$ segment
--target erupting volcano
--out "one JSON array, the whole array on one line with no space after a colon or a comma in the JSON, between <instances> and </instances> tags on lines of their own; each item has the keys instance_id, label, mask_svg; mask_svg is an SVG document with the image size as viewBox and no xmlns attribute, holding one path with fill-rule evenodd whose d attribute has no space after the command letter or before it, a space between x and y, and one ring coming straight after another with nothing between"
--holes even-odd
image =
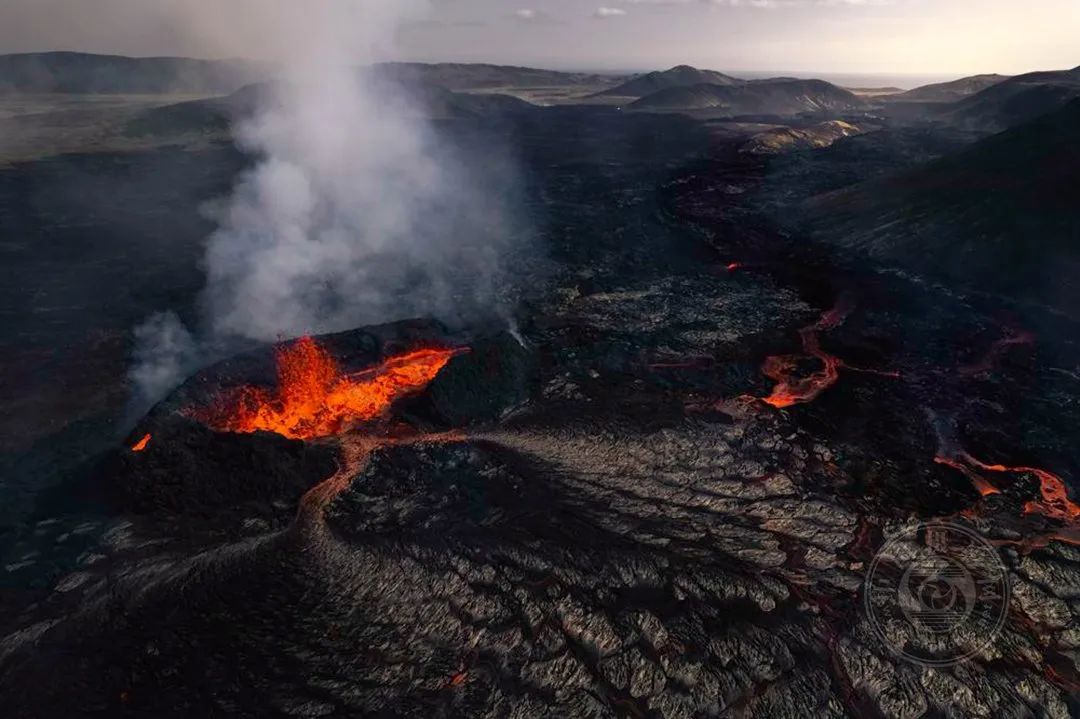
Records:
<instances>
[{"instance_id":1,"label":"erupting volcano","mask_svg":"<svg viewBox=\"0 0 1080 719\"><path fill-rule=\"evenodd\" d=\"M373 420L383 415L397 399L420 390L433 380L452 357L466 350L461 349L423 348L391 357L375 367L352 374L344 374L328 351L309 336L277 349L277 389L273 390L252 386L245 386L225 392L211 406L191 409L186 414L218 431L242 433L269 431L293 439L310 439L341 434L361 423Z\"/></svg>"}]
</instances>

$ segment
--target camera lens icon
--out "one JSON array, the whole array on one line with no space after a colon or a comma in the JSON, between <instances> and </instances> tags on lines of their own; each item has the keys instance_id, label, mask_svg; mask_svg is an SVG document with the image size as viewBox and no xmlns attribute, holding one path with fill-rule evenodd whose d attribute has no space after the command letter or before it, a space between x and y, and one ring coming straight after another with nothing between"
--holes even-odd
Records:
<instances>
[{"instance_id":1,"label":"camera lens icon","mask_svg":"<svg viewBox=\"0 0 1080 719\"><path fill-rule=\"evenodd\" d=\"M967 527L950 523L931 523L914 526L895 535L879 550L870 566L864 586L864 604L871 624L886 646L907 660L930 666L947 666L964 661L987 647L998 634L1006 616L1009 597L1008 574L997 551L982 537Z\"/></svg>"}]
</instances>

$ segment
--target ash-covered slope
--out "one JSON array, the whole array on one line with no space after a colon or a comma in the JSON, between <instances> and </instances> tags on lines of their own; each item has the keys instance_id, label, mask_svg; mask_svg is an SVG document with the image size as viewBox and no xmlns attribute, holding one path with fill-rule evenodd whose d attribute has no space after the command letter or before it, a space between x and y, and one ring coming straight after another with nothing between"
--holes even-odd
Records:
<instances>
[{"instance_id":1,"label":"ash-covered slope","mask_svg":"<svg viewBox=\"0 0 1080 719\"><path fill-rule=\"evenodd\" d=\"M597 96L642 97L664 90L707 84L722 86L742 85L745 81L711 70L701 70L684 64L665 71L658 71L645 74L597 94Z\"/></svg>"},{"instance_id":2,"label":"ash-covered slope","mask_svg":"<svg viewBox=\"0 0 1080 719\"><path fill-rule=\"evenodd\" d=\"M1075 188L1080 186L1080 100L1074 100L1062 109L909 172L814 198L807 205L809 224L815 235L836 245L976 288L1006 292L1015 296L1047 302L1073 314L1080 296L1080 209Z\"/></svg>"},{"instance_id":3,"label":"ash-covered slope","mask_svg":"<svg viewBox=\"0 0 1080 719\"><path fill-rule=\"evenodd\" d=\"M1080 66L1071 70L1037 72L1016 76L995 84L958 102L945 110L942 119L955 125L990 132L1005 130L1060 108L1071 100L1080 96Z\"/></svg>"},{"instance_id":4,"label":"ash-covered slope","mask_svg":"<svg viewBox=\"0 0 1080 719\"><path fill-rule=\"evenodd\" d=\"M756 135L743 146L743 151L765 154L781 153L798 150L814 149L827 147L844 138L862 134L865 130L856 125L840 120L831 120L803 128L780 127L769 130Z\"/></svg>"},{"instance_id":5,"label":"ash-covered slope","mask_svg":"<svg viewBox=\"0 0 1080 719\"><path fill-rule=\"evenodd\" d=\"M962 78L952 81L921 86L905 92L884 96L883 99L888 102L898 101L911 102L955 102L1007 80L1010 76L991 74L981 74Z\"/></svg>"},{"instance_id":6,"label":"ash-covered slope","mask_svg":"<svg viewBox=\"0 0 1080 719\"><path fill-rule=\"evenodd\" d=\"M270 68L252 62L232 60L215 61L168 57L152 58L137 58L69 52L0 55L0 92L43 93L207 94L216 95L232 93L244 85L266 78Z\"/></svg>"},{"instance_id":7,"label":"ash-covered slope","mask_svg":"<svg viewBox=\"0 0 1080 719\"><path fill-rule=\"evenodd\" d=\"M630 107L643 110L715 110L731 115L771 114L776 115L793 115L803 113L842 113L866 107L865 101L849 91L822 80L810 80L780 78L730 86L703 84L662 90L635 101Z\"/></svg>"}]
</instances>

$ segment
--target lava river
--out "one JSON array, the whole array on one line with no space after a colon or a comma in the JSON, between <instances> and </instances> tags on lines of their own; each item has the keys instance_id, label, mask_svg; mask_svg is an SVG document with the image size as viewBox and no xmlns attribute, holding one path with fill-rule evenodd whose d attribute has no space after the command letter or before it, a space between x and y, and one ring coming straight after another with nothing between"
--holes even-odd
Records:
<instances>
[{"instance_id":1,"label":"lava river","mask_svg":"<svg viewBox=\"0 0 1080 719\"><path fill-rule=\"evenodd\" d=\"M850 310L847 303L841 302L821 316L817 322L798 330L805 354L821 362L821 369L804 377L797 375L801 356L795 355L769 356L765 361L761 372L778 383L764 402L778 409L814 400L826 389L837 382L842 361L821 348L819 333L838 327L846 318Z\"/></svg>"}]
</instances>

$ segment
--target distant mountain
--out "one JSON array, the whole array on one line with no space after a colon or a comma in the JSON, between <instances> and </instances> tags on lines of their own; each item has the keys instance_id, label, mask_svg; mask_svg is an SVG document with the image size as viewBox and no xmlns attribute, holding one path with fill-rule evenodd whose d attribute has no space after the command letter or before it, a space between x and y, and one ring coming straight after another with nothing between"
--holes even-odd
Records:
<instances>
[{"instance_id":1,"label":"distant mountain","mask_svg":"<svg viewBox=\"0 0 1080 719\"><path fill-rule=\"evenodd\" d=\"M66 52L0 55L0 92L93 94L98 93L163 94L167 93L227 95L246 85L268 79L271 73L269 66L243 61L227 60L215 61L165 57L157 58L137 58ZM574 87L594 88L612 85L624 80L626 76L562 72L531 68L482 64L463 64L383 63L374 67L384 77L412 85L435 85L451 90L490 90L505 87L527 88Z\"/></svg>"},{"instance_id":2,"label":"distant mountain","mask_svg":"<svg viewBox=\"0 0 1080 719\"><path fill-rule=\"evenodd\" d=\"M788 115L810 112L843 112L859 109L865 106L865 101L853 93L825 81L786 78L750 82L735 86L700 84L688 87L677 87L659 91L635 101L629 107L645 110L719 110L733 116L759 114Z\"/></svg>"},{"instance_id":3,"label":"distant mountain","mask_svg":"<svg viewBox=\"0 0 1080 719\"><path fill-rule=\"evenodd\" d=\"M228 94L253 81L264 79L269 72L266 66L244 61L214 61L167 57L151 58L135 58L67 52L49 52L28 54L0 55L0 93L57 93L80 94L108 93L115 94Z\"/></svg>"},{"instance_id":4,"label":"distant mountain","mask_svg":"<svg viewBox=\"0 0 1080 719\"><path fill-rule=\"evenodd\" d=\"M744 81L715 71L698 69L690 66L680 65L665 71L652 72L635 78L597 94L597 96L620 96L641 98L667 89L688 87L705 84L719 86L733 86L743 84Z\"/></svg>"},{"instance_id":5,"label":"distant mountain","mask_svg":"<svg viewBox=\"0 0 1080 719\"><path fill-rule=\"evenodd\" d=\"M426 84L437 85L450 90L465 90L496 89L502 87L532 88L586 86L604 86L620 82L626 76L563 72L531 68L482 64L466 64L444 63L435 64L415 63L384 63L374 66L378 72L388 78L412 84Z\"/></svg>"},{"instance_id":6,"label":"distant mountain","mask_svg":"<svg viewBox=\"0 0 1080 719\"><path fill-rule=\"evenodd\" d=\"M982 74L947 82L931 84L915 88L905 92L890 95L886 98L891 101L944 102L954 102L979 92L987 88L1009 79L1009 76L993 74Z\"/></svg>"},{"instance_id":7,"label":"distant mountain","mask_svg":"<svg viewBox=\"0 0 1080 719\"><path fill-rule=\"evenodd\" d=\"M178 137L196 135L208 135L227 132L235 121L250 116L258 106L260 94L267 90L265 83L247 86L228 96L183 102L152 109L142 113L127 122L122 132L129 137ZM401 83L402 91L424 117L437 120L463 119L496 116L533 107L530 103L508 95L456 93L436 85L416 83L412 84Z\"/></svg>"},{"instance_id":8,"label":"distant mountain","mask_svg":"<svg viewBox=\"0 0 1080 719\"><path fill-rule=\"evenodd\" d=\"M1076 188L1080 186L1080 99L1075 99L1056 111L907 172L816 197L806 203L806 222L813 235L834 245L954 283L1048 303L1074 316L1080 315L1080 205L1076 200Z\"/></svg>"},{"instance_id":9,"label":"distant mountain","mask_svg":"<svg viewBox=\"0 0 1080 719\"><path fill-rule=\"evenodd\" d=\"M266 84L254 84L246 86L227 96L188 101L153 108L137 115L124 124L122 131L127 137L146 138L176 138L195 135L227 134L234 122L252 116L258 107L262 93L266 90Z\"/></svg>"},{"instance_id":10,"label":"distant mountain","mask_svg":"<svg viewBox=\"0 0 1080 719\"><path fill-rule=\"evenodd\" d=\"M947 110L943 116L946 121L959 126L991 132L998 131L1013 127L1060 108L1071 100L1080 96L1080 67L1071 70L1030 73L1013 77L993 85L956 103Z\"/></svg>"}]
</instances>

